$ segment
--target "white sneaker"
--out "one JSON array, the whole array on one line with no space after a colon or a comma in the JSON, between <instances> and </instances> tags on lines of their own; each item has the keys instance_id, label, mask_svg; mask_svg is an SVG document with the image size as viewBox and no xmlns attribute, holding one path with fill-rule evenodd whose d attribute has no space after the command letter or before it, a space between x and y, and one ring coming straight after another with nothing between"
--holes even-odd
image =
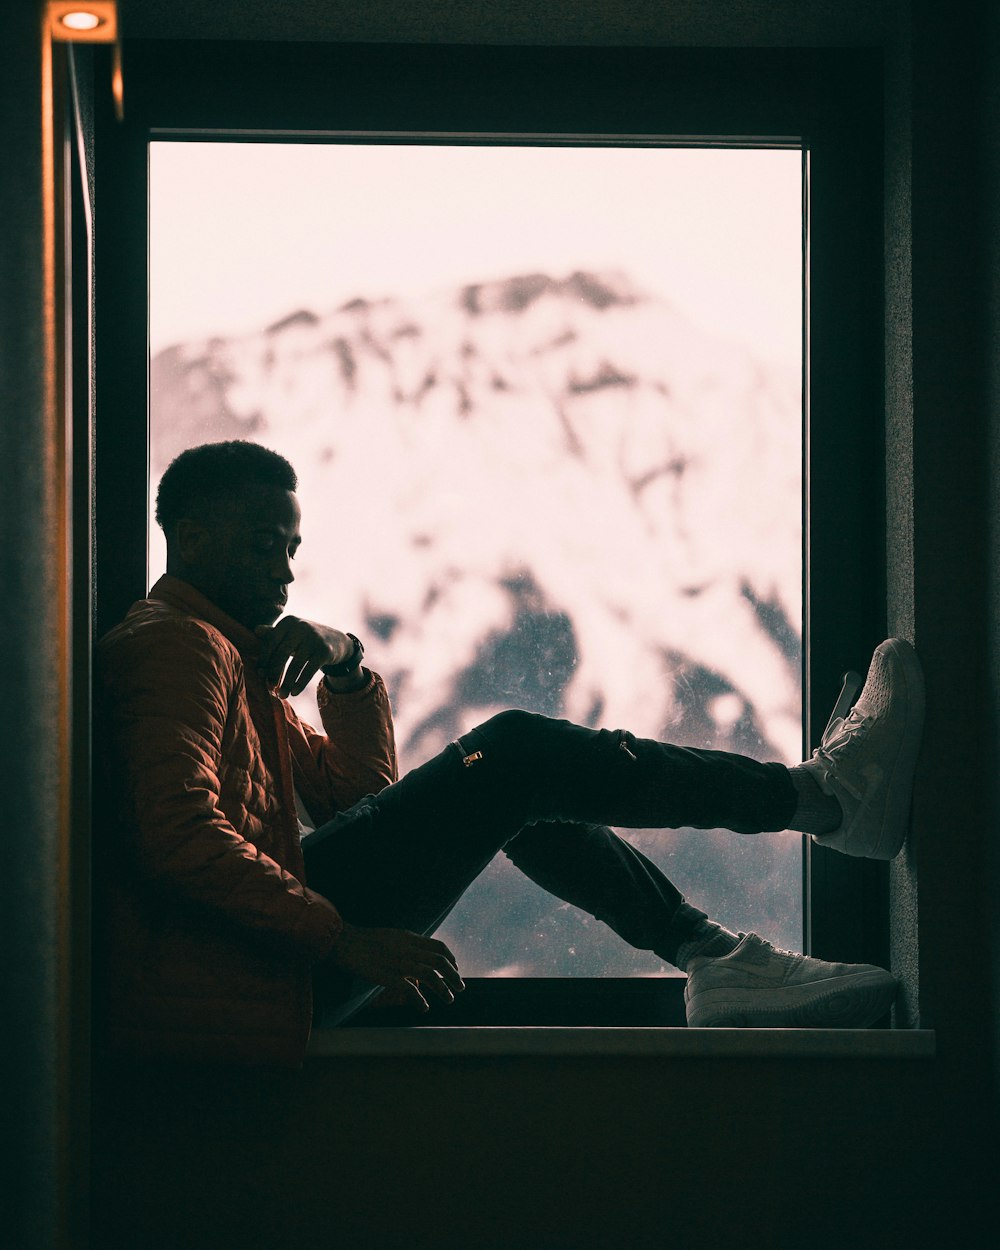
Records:
<instances>
[{"instance_id":1,"label":"white sneaker","mask_svg":"<svg viewBox=\"0 0 1000 1250\"><path fill-rule=\"evenodd\" d=\"M777 949L755 934L747 934L730 954L720 957L696 957L689 963L685 999L688 1027L829 1028L865 1028L886 1014L896 994L897 981L890 973L873 965L832 963Z\"/></svg>"},{"instance_id":2,"label":"white sneaker","mask_svg":"<svg viewBox=\"0 0 1000 1250\"><path fill-rule=\"evenodd\" d=\"M841 824L831 833L812 836L819 843L849 855L888 860L894 858L902 847L907 830L914 775L924 721L924 682L919 660L912 646L902 639L888 639L874 653L862 693L848 716L843 716L839 703L811 760L800 766L811 771L824 793L837 797L844 814Z\"/></svg>"}]
</instances>

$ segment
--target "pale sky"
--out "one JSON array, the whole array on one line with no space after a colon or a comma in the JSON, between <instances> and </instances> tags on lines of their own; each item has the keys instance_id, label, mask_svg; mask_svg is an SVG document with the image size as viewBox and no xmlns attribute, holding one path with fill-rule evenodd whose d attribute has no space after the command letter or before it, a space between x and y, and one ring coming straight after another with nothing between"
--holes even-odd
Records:
<instances>
[{"instance_id":1,"label":"pale sky","mask_svg":"<svg viewBox=\"0 0 1000 1250\"><path fill-rule=\"evenodd\" d=\"M185 339L252 332L302 306L322 314L357 296L415 295L535 270L561 277L577 268L624 270L640 288L667 297L710 333L749 345L761 358L799 369L801 329L801 154L796 150L505 147L327 143L303 144L157 142L151 145L150 339L152 352Z\"/></svg>"}]
</instances>

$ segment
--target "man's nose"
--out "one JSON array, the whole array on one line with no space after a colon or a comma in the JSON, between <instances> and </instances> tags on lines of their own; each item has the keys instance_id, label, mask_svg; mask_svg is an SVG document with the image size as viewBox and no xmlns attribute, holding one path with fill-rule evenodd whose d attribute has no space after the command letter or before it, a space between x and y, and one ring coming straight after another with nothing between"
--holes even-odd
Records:
<instances>
[{"instance_id":1,"label":"man's nose","mask_svg":"<svg viewBox=\"0 0 1000 1250\"><path fill-rule=\"evenodd\" d=\"M279 557L272 571L275 580L287 585L294 581L294 575L288 555L284 554Z\"/></svg>"}]
</instances>

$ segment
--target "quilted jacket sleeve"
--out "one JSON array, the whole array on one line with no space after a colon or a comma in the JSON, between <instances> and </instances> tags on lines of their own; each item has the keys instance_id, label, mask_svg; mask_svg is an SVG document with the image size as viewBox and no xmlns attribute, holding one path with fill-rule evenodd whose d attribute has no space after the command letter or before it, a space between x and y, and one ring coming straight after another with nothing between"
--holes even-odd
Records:
<instances>
[{"instance_id":1,"label":"quilted jacket sleeve","mask_svg":"<svg viewBox=\"0 0 1000 1250\"><path fill-rule=\"evenodd\" d=\"M388 694L381 677L368 671L368 681L361 689L344 692L330 692L321 680L317 689L317 700L325 733L319 733L296 715L286 701L284 707L293 757L301 769L297 779L302 798L314 819L321 822L352 805L365 795L377 793L397 779L397 767L392 716Z\"/></svg>"},{"instance_id":2,"label":"quilted jacket sleeve","mask_svg":"<svg viewBox=\"0 0 1000 1250\"><path fill-rule=\"evenodd\" d=\"M196 620L154 622L119 631L111 645L107 639L98 652L99 695L111 783L119 790L126 842L122 852L132 856L141 875L166 891L219 914L235 924L288 944L314 960L326 956L342 926L338 913L326 899L305 887L298 879L240 834L220 808L220 780L223 743L233 694L242 677L238 654L210 627Z\"/></svg>"}]
</instances>

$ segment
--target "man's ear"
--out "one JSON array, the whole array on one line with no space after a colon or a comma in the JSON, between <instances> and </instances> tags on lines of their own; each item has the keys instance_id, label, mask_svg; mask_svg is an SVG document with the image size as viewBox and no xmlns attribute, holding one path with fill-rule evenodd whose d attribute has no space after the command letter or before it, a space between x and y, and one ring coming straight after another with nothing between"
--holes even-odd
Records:
<instances>
[{"instance_id":1,"label":"man's ear","mask_svg":"<svg viewBox=\"0 0 1000 1250\"><path fill-rule=\"evenodd\" d=\"M183 565L195 565L199 564L209 537L207 528L203 522L190 518L183 518L177 522L174 531L174 547Z\"/></svg>"}]
</instances>

